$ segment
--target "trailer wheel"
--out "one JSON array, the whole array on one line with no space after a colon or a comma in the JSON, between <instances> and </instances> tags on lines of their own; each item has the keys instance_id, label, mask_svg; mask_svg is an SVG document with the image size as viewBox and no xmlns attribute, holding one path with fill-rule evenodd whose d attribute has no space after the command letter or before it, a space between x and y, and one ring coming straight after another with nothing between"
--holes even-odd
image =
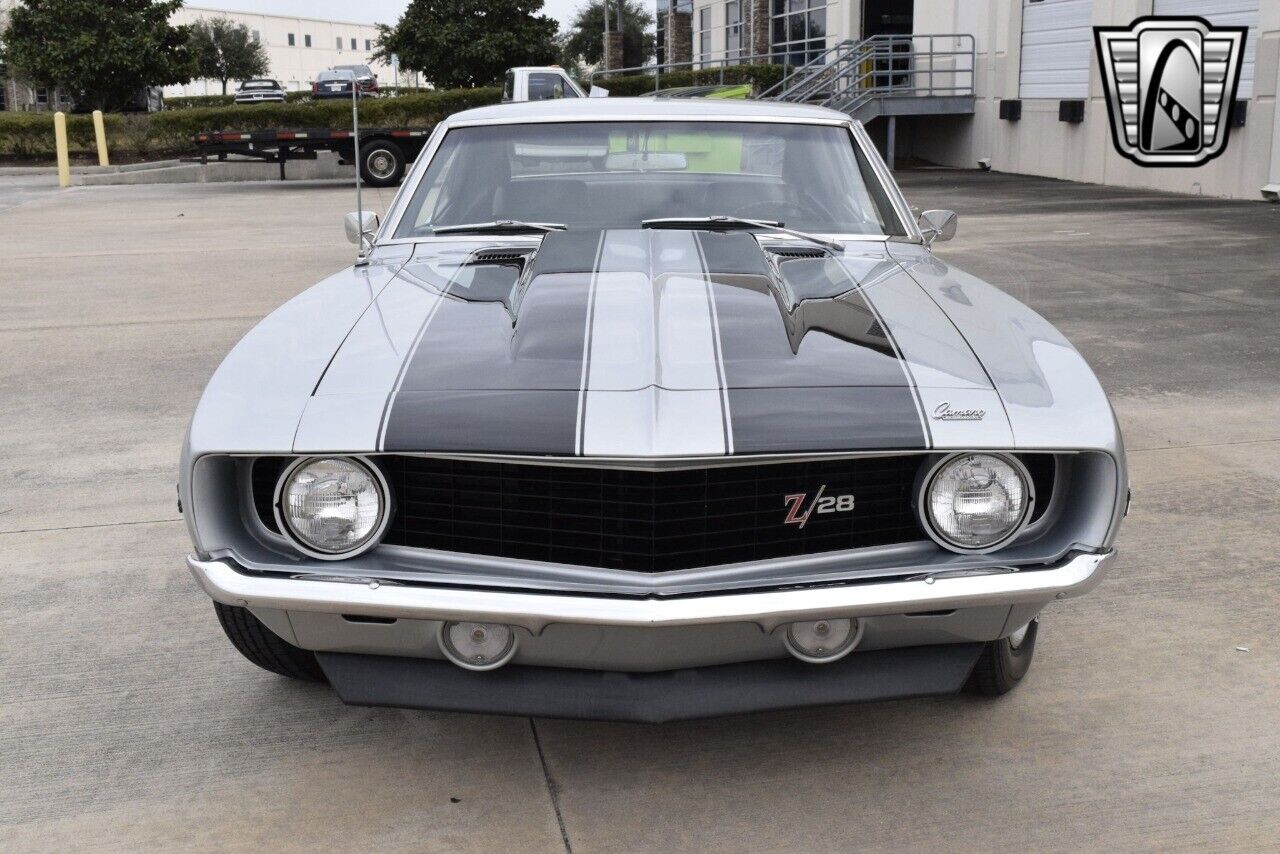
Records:
<instances>
[{"instance_id":1,"label":"trailer wheel","mask_svg":"<svg viewBox=\"0 0 1280 854\"><path fill-rule=\"evenodd\" d=\"M360 161L361 177L366 184L377 187L390 187L398 185L403 178L406 168L406 159L403 151L395 142L380 139L360 146Z\"/></svg>"}]
</instances>

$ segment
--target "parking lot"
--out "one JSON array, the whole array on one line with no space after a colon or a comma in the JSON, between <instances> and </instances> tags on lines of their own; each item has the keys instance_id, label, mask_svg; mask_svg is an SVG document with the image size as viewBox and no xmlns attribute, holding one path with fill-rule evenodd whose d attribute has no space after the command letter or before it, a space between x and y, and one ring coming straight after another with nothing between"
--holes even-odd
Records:
<instances>
[{"instance_id":1,"label":"parking lot","mask_svg":"<svg viewBox=\"0 0 1280 854\"><path fill-rule=\"evenodd\" d=\"M83 188L59 192L0 176L0 467L6 487L0 497L0 847L9 850L205 848L348 848L533 851L736 850L1054 850L1273 846L1280 837L1280 575L1280 206L1180 197L983 173L920 171L900 176L912 205L957 209L960 232L938 255L1007 290L1055 322L1092 363L1116 406L1128 441L1134 498L1113 574L1091 595L1047 610L1031 675L1015 693L994 701L967 696L773 713L653 727L344 707L326 687L291 682L253 668L232 649L182 561L190 545L174 500L181 437L201 388L226 351L272 307L352 260L340 218L355 202L349 188L323 182ZM366 202L384 209L391 193L366 192Z\"/></svg>"}]
</instances>

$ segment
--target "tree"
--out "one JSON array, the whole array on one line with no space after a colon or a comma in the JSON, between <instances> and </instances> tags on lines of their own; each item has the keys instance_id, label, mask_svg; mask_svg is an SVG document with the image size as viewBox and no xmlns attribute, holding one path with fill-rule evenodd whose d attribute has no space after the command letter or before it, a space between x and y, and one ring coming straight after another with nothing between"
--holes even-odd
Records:
<instances>
[{"instance_id":1,"label":"tree","mask_svg":"<svg viewBox=\"0 0 1280 854\"><path fill-rule=\"evenodd\" d=\"M421 72L426 81L440 88L482 86L499 82L509 67L525 65L545 65L555 61L559 51L556 43L557 23L541 13L544 0L413 0L395 27L380 26L379 48L373 58L389 63L392 55L398 55L400 67Z\"/></svg>"},{"instance_id":2,"label":"tree","mask_svg":"<svg viewBox=\"0 0 1280 854\"><path fill-rule=\"evenodd\" d=\"M632 68L643 65L655 56L656 48L656 34L652 29L654 22L651 3L647 5L639 0L608 0L610 30L617 32L619 15L621 19L624 45L622 67ZM586 4L579 7L563 41L563 60L565 65L585 64L598 65L603 62L603 38L605 17L604 0L589 0Z\"/></svg>"},{"instance_id":3,"label":"tree","mask_svg":"<svg viewBox=\"0 0 1280 854\"><path fill-rule=\"evenodd\" d=\"M212 19L201 18L192 26L190 44L195 64L196 73L200 78L220 80L222 87L222 94L226 96L228 80L242 80L266 75L269 70L269 63L265 47L255 39L247 26L235 23L225 17L216 17Z\"/></svg>"},{"instance_id":4,"label":"tree","mask_svg":"<svg viewBox=\"0 0 1280 854\"><path fill-rule=\"evenodd\" d=\"M193 65L188 47L189 27L169 25L170 16L182 5L182 0L63 0L25 0L10 11L9 24L0 37L5 44L7 59L21 70L25 78L38 85L64 88L81 104L105 110L126 106L143 87L185 83L192 78Z\"/></svg>"}]
</instances>

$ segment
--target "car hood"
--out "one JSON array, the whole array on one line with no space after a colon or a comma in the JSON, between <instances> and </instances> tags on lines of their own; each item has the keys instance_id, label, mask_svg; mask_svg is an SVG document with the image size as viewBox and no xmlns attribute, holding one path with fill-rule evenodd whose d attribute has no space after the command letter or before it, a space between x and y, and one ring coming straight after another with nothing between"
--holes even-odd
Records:
<instances>
[{"instance_id":1,"label":"car hood","mask_svg":"<svg viewBox=\"0 0 1280 854\"><path fill-rule=\"evenodd\" d=\"M236 387L239 410L275 390L274 402L249 405L267 417L254 427L256 450L545 454L626 457L1014 446L1012 427L991 377L956 322L881 241L851 242L838 255L798 241L741 233L671 230L553 232L544 238L422 243L405 255L348 272L359 285L334 277L281 309L263 324L294 343L296 361L267 377L263 361L282 348L260 326L227 358L238 381L220 371L210 386ZM197 416L212 406L208 392Z\"/></svg>"}]
</instances>

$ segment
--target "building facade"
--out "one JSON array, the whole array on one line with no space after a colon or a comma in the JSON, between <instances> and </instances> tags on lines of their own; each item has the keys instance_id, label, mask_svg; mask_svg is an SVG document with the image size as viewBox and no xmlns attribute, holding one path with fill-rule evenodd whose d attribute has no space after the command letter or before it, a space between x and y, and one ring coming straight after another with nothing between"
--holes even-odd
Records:
<instances>
[{"instance_id":1,"label":"building facade","mask_svg":"<svg viewBox=\"0 0 1280 854\"><path fill-rule=\"evenodd\" d=\"M372 56L377 46L378 31L375 25L321 19L283 16L241 11L227 11L188 5L176 12L173 19L174 24L191 24L200 19L221 17L246 26L265 47L270 66L267 76L279 80L288 91L307 90L318 73L336 65L366 64L372 67L382 85L397 85L394 70L385 64L375 63ZM221 82L216 80L195 80L188 84L166 87L165 96L221 94ZM228 84L228 92L233 92L240 80Z\"/></svg>"},{"instance_id":2,"label":"building facade","mask_svg":"<svg viewBox=\"0 0 1280 854\"><path fill-rule=\"evenodd\" d=\"M1280 0L658 0L657 9L663 28L662 61L717 65L734 60L746 41L755 59L798 64L842 42L879 34L965 34L973 37L976 53L973 78L976 101L973 115L921 116L898 120L894 153L943 165L973 168L981 164L997 170L1087 182L1238 198L1280 195L1280 115L1275 104L1280 82ZM1093 38L1094 26L1127 26L1137 18L1150 15L1203 17L1214 25L1248 26L1233 129L1225 153L1204 165L1186 168L1147 168L1120 156L1111 142L1110 120ZM883 117L870 123L871 133L887 143Z\"/></svg>"},{"instance_id":3,"label":"building facade","mask_svg":"<svg viewBox=\"0 0 1280 854\"><path fill-rule=\"evenodd\" d=\"M398 80L394 69L371 59L377 46L378 30L373 24L271 15L256 12L228 11L185 5L174 14L173 24L190 24L202 18L224 17L247 27L265 46L270 65L268 76L277 79L289 90L306 90L319 72L336 65L369 64L383 85L411 85L412 81ZM71 108L69 94L59 90L36 86L19 79L0 63L0 111L44 111ZM221 94L221 82L214 80L196 80L186 84L165 87L166 97ZM20 0L0 0L0 30L4 26L9 12ZM233 92L240 81L230 81L227 92Z\"/></svg>"},{"instance_id":4,"label":"building facade","mask_svg":"<svg viewBox=\"0 0 1280 854\"><path fill-rule=\"evenodd\" d=\"M1269 197L1280 189L1280 116L1275 108L1280 75L1280 3L1273 0L986 0L915 0L914 32L969 32L976 38L976 102L974 116L913 119L899 129L898 155L910 154L938 164L972 168L983 160L996 170L1094 183L1246 199ZM1112 144L1109 115L1093 38L1093 26L1127 26L1138 17L1153 15L1204 17L1212 25L1248 26L1233 129L1225 152L1207 164L1186 168L1142 167L1121 156ZM1001 102L1017 102L1019 117L1000 119Z\"/></svg>"}]
</instances>

